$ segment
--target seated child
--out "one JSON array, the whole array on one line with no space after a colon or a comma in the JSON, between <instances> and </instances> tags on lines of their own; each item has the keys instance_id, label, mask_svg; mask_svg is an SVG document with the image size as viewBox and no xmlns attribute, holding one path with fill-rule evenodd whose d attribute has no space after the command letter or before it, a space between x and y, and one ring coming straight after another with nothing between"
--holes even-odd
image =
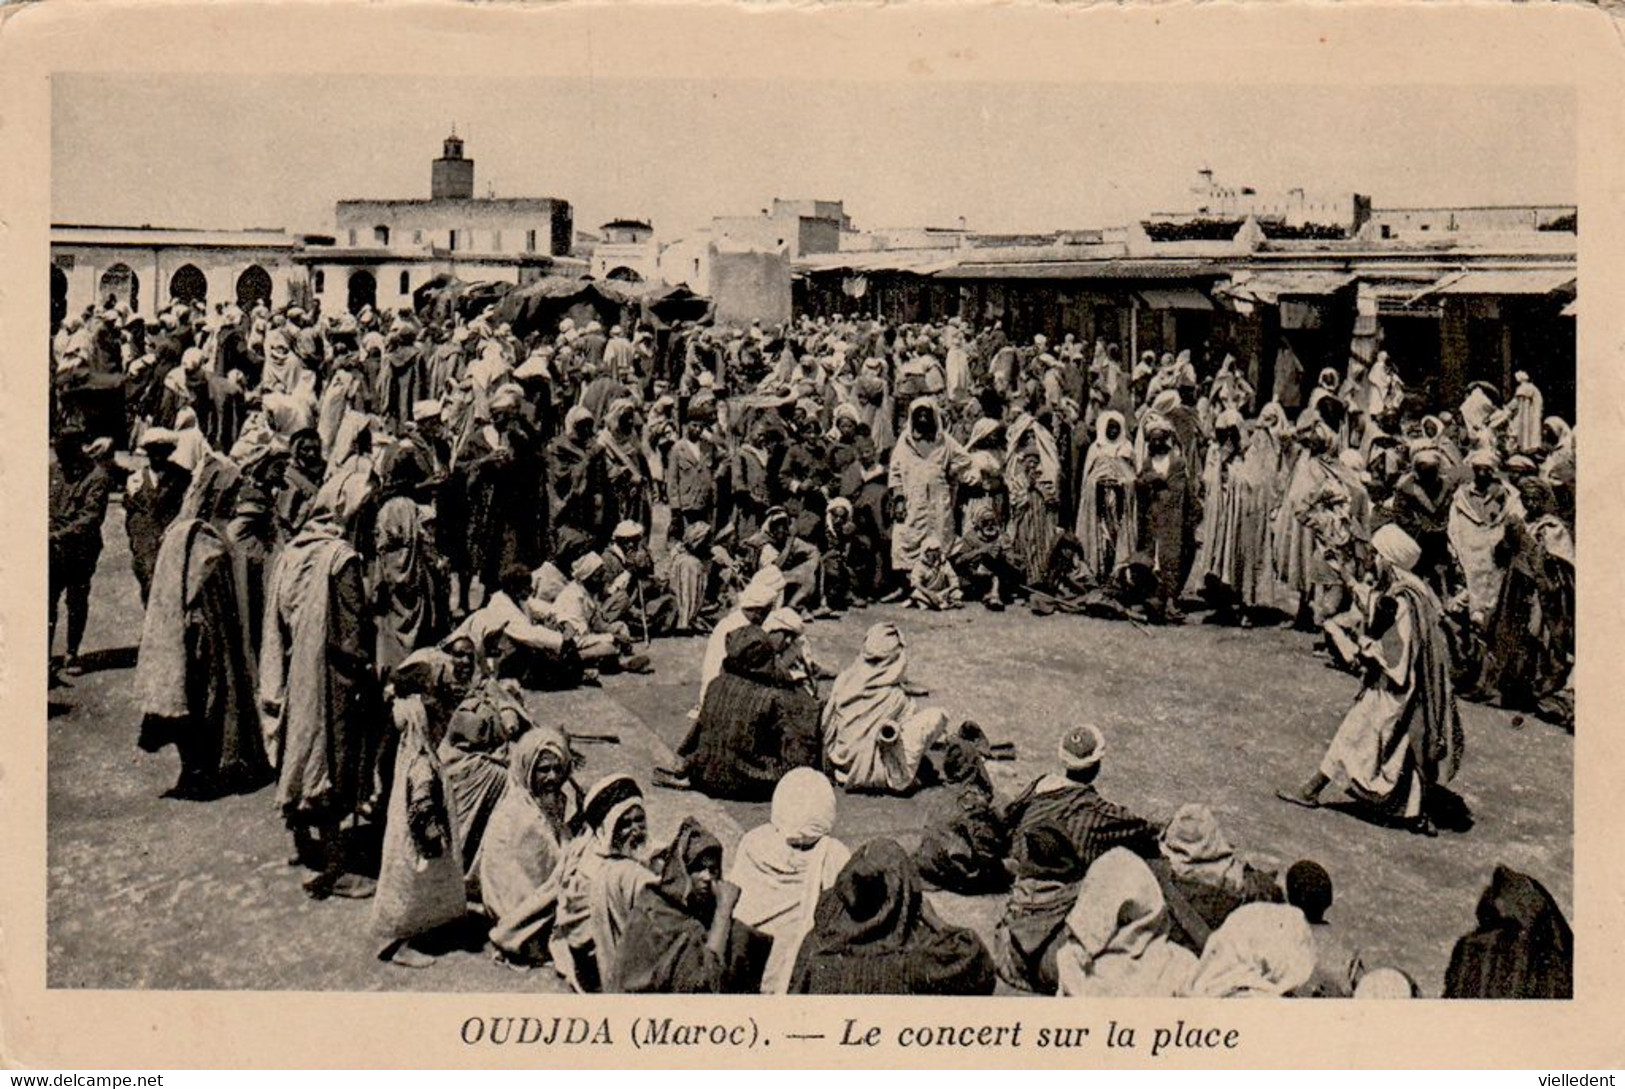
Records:
<instances>
[{"instance_id":1,"label":"seated child","mask_svg":"<svg viewBox=\"0 0 1625 1089\"><path fill-rule=\"evenodd\" d=\"M927 538L923 544L920 558L910 572L911 589L908 606L936 611L961 608L963 599L958 576L946 559L941 540L933 536Z\"/></svg>"}]
</instances>

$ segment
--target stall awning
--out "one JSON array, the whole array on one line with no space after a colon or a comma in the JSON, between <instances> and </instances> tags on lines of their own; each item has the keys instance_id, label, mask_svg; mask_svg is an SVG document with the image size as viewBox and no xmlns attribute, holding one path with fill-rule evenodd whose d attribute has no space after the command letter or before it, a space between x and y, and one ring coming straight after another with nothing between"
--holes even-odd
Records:
<instances>
[{"instance_id":1,"label":"stall awning","mask_svg":"<svg viewBox=\"0 0 1625 1089\"><path fill-rule=\"evenodd\" d=\"M1282 296L1307 297L1328 296L1345 287L1354 280L1354 274L1330 270L1284 270L1242 273L1229 284L1221 285L1219 289L1228 296L1247 301L1276 304Z\"/></svg>"},{"instance_id":2,"label":"stall awning","mask_svg":"<svg viewBox=\"0 0 1625 1089\"><path fill-rule=\"evenodd\" d=\"M1211 299L1202 292L1189 288L1168 288L1166 289L1142 289L1136 293L1146 306L1155 310L1183 310L1210 311L1214 309Z\"/></svg>"},{"instance_id":3,"label":"stall awning","mask_svg":"<svg viewBox=\"0 0 1625 1089\"><path fill-rule=\"evenodd\" d=\"M1573 268L1542 269L1483 269L1454 273L1439 280L1428 292L1449 295L1545 295L1573 285L1577 279Z\"/></svg>"}]
</instances>

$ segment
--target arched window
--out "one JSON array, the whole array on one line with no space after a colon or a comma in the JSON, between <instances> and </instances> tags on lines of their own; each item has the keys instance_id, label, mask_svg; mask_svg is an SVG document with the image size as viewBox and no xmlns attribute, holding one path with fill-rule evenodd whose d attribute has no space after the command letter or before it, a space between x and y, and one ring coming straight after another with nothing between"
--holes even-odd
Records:
<instances>
[{"instance_id":1,"label":"arched window","mask_svg":"<svg viewBox=\"0 0 1625 1089\"><path fill-rule=\"evenodd\" d=\"M348 308L351 313L359 313L363 308L376 306L376 279L372 273L366 270L357 270L351 273L348 283Z\"/></svg>"},{"instance_id":2,"label":"arched window","mask_svg":"<svg viewBox=\"0 0 1625 1089\"><path fill-rule=\"evenodd\" d=\"M171 297L190 303L201 303L206 301L208 286L204 273L193 264L185 264L176 270L171 279L169 287Z\"/></svg>"},{"instance_id":3,"label":"arched window","mask_svg":"<svg viewBox=\"0 0 1625 1089\"><path fill-rule=\"evenodd\" d=\"M405 295L410 293L411 289L411 279L409 270L402 270L399 275L399 294Z\"/></svg>"},{"instance_id":4,"label":"arched window","mask_svg":"<svg viewBox=\"0 0 1625 1089\"><path fill-rule=\"evenodd\" d=\"M237 304L246 309L251 309L258 304L269 305L272 292L272 281L270 275L260 266L256 264L247 267L239 276L236 286Z\"/></svg>"},{"instance_id":5,"label":"arched window","mask_svg":"<svg viewBox=\"0 0 1625 1089\"><path fill-rule=\"evenodd\" d=\"M314 293L321 294L325 292L325 270L317 269L312 273L312 286Z\"/></svg>"},{"instance_id":6,"label":"arched window","mask_svg":"<svg viewBox=\"0 0 1625 1089\"><path fill-rule=\"evenodd\" d=\"M376 225L373 229L374 240L378 245L385 246L389 246L390 236L390 228L386 225Z\"/></svg>"},{"instance_id":7,"label":"arched window","mask_svg":"<svg viewBox=\"0 0 1625 1089\"><path fill-rule=\"evenodd\" d=\"M69 286L67 277L61 268L54 264L51 267L51 290L50 313L51 326L53 333L60 325L67 314Z\"/></svg>"},{"instance_id":8,"label":"arched window","mask_svg":"<svg viewBox=\"0 0 1625 1089\"><path fill-rule=\"evenodd\" d=\"M116 303L122 303L134 310L138 308L139 281L135 272L127 264L117 263L105 270L100 278L96 300L98 304L104 303L110 298Z\"/></svg>"}]
</instances>

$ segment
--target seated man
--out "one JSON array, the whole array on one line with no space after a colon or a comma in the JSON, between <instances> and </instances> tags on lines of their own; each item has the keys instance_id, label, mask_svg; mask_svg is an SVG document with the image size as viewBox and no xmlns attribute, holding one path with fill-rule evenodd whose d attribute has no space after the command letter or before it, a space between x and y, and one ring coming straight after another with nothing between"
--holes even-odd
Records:
<instances>
[{"instance_id":1,"label":"seated man","mask_svg":"<svg viewBox=\"0 0 1625 1089\"><path fill-rule=\"evenodd\" d=\"M656 581L654 563L645 541L644 528L638 523L626 519L614 528L611 545L603 553L606 589L603 611L606 622L625 622L646 637L672 632L675 622L675 597Z\"/></svg>"},{"instance_id":2,"label":"seated man","mask_svg":"<svg viewBox=\"0 0 1625 1089\"><path fill-rule=\"evenodd\" d=\"M849 791L908 793L919 784L920 769L929 749L943 734L947 725L946 713L936 708L919 709L906 681L908 660L902 635L893 624L883 623L872 626L856 659L836 679L822 718L825 764L838 785Z\"/></svg>"},{"instance_id":3,"label":"seated man","mask_svg":"<svg viewBox=\"0 0 1625 1089\"><path fill-rule=\"evenodd\" d=\"M1012 562L1012 546L1008 535L1002 527L996 510L990 504L977 507L953 557L954 566L962 580L966 595L979 598L989 610L999 611L1022 590L1023 578Z\"/></svg>"},{"instance_id":4,"label":"seated man","mask_svg":"<svg viewBox=\"0 0 1625 1089\"><path fill-rule=\"evenodd\" d=\"M1234 850L1209 809L1205 805L1187 804L1180 808L1161 836L1162 860L1151 863L1171 910L1173 939L1199 955L1209 934L1239 905L1255 901L1278 902L1282 899L1276 873L1254 867Z\"/></svg>"},{"instance_id":5,"label":"seated man","mask_svg":"<svg viewBox=\"0 0 1625 1089\"><path fill-rule=\"evenodd\" d=\"M855 604L866 604L867 588L872 585L872 575L865 569L874 563L874 557L865 555L865 539L859 534L852 503L845 498L837 497L829 501L825 514L825 544L820 561L819 618L831 617Z\"/></svg>"},{"instance_id":6,"label":"seated man","mask_svg":"<svg viewBox=\"0 0 1625 1089\"><path fill-rule=\"evenodd\" d=\"M776 568L768 567L759 570L739 593L735 608L722 617L710 633L702 660L699 699L690 714L691 718L696 716L710 684L721 674L726 652L727 637L733 630L750 625L762 625L772 611L782 604L783 578Z\"/></svg>"},{"instance_id":7,"label":"seated man","mask_svg":"<svg viewBox=\"0 0 1625 1089\"><path fill-rule=\"evenodd\" d=\"M1034 824L1016 844L1011 866L1014 882L1002 916L996 926L992 951L1000 978L1014 987L1052 996L1058 988L1057 954L1068 938L1066 919L1075 905L1085 869L1066 830L1055 824Z\"/></svg>"},{"instance_id":8,"label":"seated man","mask_svg":"<svg viewBox=\"0 0 1625 1089\"><path fill-rule=\"evenodd\" d=\"M1042 585L1031 595L1031 609L1035 615L1048 615L1058 612L1072 614L1086 614L1096 588L1091 568L1081 542L1074 534L1062 532L1058 537L1051 551Z\"/></svg>"},{"instance_id":9,"label":"seated man","mask_svg":"<svg viewBox=\"0 0 1625 1089\"><path fill-rule=\"evenodd\" d=\"M453 634L452 638L466 636L475 647L483 649L489 660L490 672L499 678L516 680L525 688L551 690L572 687L587 679L574 638L555 626L533 620L530 605L533 595L534 575L520 564L509 564L503 569L497 585L481 608L470 614Z\"/></svg>"},{"instance_id":10,"label":"seated man","mask_svg":"<svg viewBox=\"0 0 1625 1089\"><path fill-rule=\"evenodd\" d=\"M720 616L723 608L719 599L722 582L711 544L711 525L704 520L692 520L684 528L681 540L670 541L668 579L672 602L672 632L681 635L709 632Z\"/></svg>"},{"instance_id":11,"label":"seated man","mask_svg":"<svg viewBox=\"0 0 1625 1089\"><path fill-rule=\"evenodd\" d=\"M1022 843L1027 832L1041 824L1056 824L1067 832L1085 869L1113 847L1125 847L1147 860L1160 858L1159 827L1100 796L1095 784L1101 769L1106 744L1099 729L1086 723L1066 733L1057 745L1062 774L1049 773L1034 781L1005 811L1006 826L1013 829L1013 842Z\"/></svg>"},{"instance_id":12,"label":"seated man","mask_svg":"<svg viewBox=\"0 0 1625 1089\"><path fill-rule=\"evenodd\" d=\"M722 673L707 689L697 718L677 752L681 767L668 771L656 769L656 784L675 789L696 789L714 797L742 800L768 800L781 776L796 766L818 766L820 755L816 700L793 682L780 667L772 640L759 626L752 624L730 631Z\"/></svg>"},{"instance_id":13,"label":"seated man","mask_svg":"<svg viewBox=\"0 0 1625 1089\"><path fill-rule=\"evenodd\" d=\"M815 546L793 534L794 524L788 512L783 507L774 507L765 514L761 529L753 543L757 550L757 569L773 566L782 572L784 580L784 604L799 609L810 604L817 589L819 566L819 551Z\"/></svg>"},{"instance_id":14,"label":"seated man","mask_svg":"<svg viewBox=\"0 0 1625 1089\"><path fill-rule=\"evenodd\" d=\"M628 993L752 993L758 991L772 939L732 917L741 889L722 879L723 845L693 817L684 820L672 842L654 859L658 879L637 892L621 943L615 976L619 990Z\"/></svg>"},{"instance_id":15,"label":"seated man","mask_svg":"<svg viewBox=\"0 0 1625 1089\"><path fill-rule=\"evenodd\" d=\"M966 721L936 756L939 778L946 789L932 792L919 847L913 854L923 879L939 888L964 895L1000 892L1009 887L1011 875L1005 863L1012 847L984 761L993 751L977 723Z\"/></svg>"},{"instance_id":16,"label":"seated man","mask_svg":"<svg viewBox=\"0 0 1625 1089\"><path fill-rule=\"evenodd\" d=\"M772 641L780 668L793 684L819 702L818 681L834 679L835 674L815 660L805 636L805 621L792 609L782 607L772 611L761 625Z\"/></svg>"},{"instance_id":17,"label":"seated man","mask_svg":"<svg viewBox=\"0 0 1625 1089\"><path fill-rule=\"evenodd\" d=\"M800 947L788 989L793 994L991 995L997 983L993 960L974 930L943 924L925 900L921 880L906 851L890 838L871 840L855 851L831 887L821 893L812 929Z\"/></svg>"},{"instance_id":18,"label":"seated man","mask_svg":"<svg viewBox=\"0 0 1625 1089\"><path fill-rule=\"evenodd\" d=\"M648 845L648 821L642 789L631 776L610 775L591 786L581 802L582 832L569 842L553 874L556 915L547 945L554 966L576 993L618 990L619 945L638 892L656 878L644 863Z\"/></svg>"},{"instance_id":19,"label":"seated man","mask_svg":"<svg viewBox=\"0 0 1625 1089\"><path fill-rule=\"evenodd\" d=\"M609 622L604 618L599 596L605 587L603 558L594 552L589 552L576 559L571 569L572 579L560 592L554 604L554 616L561 630L573 638L582 661L592 667L607 671L650 672L651 666L647 656L630 653L633 643L630 631L624 622Z\"/></svg>"}]
</instances>

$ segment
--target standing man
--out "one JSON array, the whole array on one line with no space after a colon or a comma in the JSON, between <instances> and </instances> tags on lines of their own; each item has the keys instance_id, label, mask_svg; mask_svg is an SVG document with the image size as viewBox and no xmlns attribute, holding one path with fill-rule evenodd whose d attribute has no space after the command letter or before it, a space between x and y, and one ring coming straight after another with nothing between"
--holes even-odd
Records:
<instances>
[{"instance_id":1,"label":"standing man","mask_svg":"<svg viewBox=\"0 0 1625 1089\"><path fill-rule=\"evenodd\" d=\"M306 524L279 555L267 601L259 676L262 711L275 724L268 732L268 754L279 769L277 800L303 863L316 872L303 883L312 899L370 897L374 882L350 871L347 828L371 796L376 714L372 701L374 642L361 558L346 539L346 528L332 502L320 497L314 501Z\"/></svg>"},{"instance_id":2,"label":"standing man","mask_svg":"<svg viewBox=\"0 0 1625 1089\"><path fill-rule=\"evenodd\" d=\"M891 539L891 562L894 573L907 573L918 560L924 541L931 536L941 541L953 540L952 480L960 477L967 460L958 442L946 433L938 404L930 398L919 398L911 403L907 419L908 429L893 450L888 470L888 489L896 518ZM900 587L887 597L890 601L902 598L904 592Z\"/></svg>"},{"instance_id":3,"label":"standing man","mask_svg":"<svg viewBox=\"0 0 1625 1089\"><path fill-rule=\"evenodd\" d=\"M546 452L550 517L555 557L562 563L570 563L595 542L605 488L602 470L602 452L593 441L594 421L590 411L579 405L569 409L565 417L564 433L552 441Z\"/></svg>"},{"instance_id":4,"label":"standing man","mask_svg":"<svg viewBox=\"0 0 1625 1089\"><path fill-rule=\"evenodd\" d=\"M78 655L87 623L91 584L102 547L102 526L107 510L111 485L107 470L86 452L84 431L74 426L58 432L55 455L49 469L49 648L53 647L59 601L65 594L67 602L67 641L64 672L72 676L83 672Z\"/></svg>"},{"instance_id":5,"label":"standing man","mask_svg":"<svg viewBox=\"0 0 1625 1089\"><path fill-rule=\"evenodd\" d=\"M1298 791L1277 790L1280 799L1307 808L1317 808L1321 791L1338 775L1347 780L1349 793L1381 816L1403 821L1410 830L1429 837L1437 834L1427 808L1429 792L1452 779L1462 760L1464 736L1450 679L1450 653L1443 626L1443 609L1432 591L1412 571L1422 556L1419 544L1395 524L1381 527L1371 540L1378 567L1378 591L1382 596L1358 652L1366 677L1357 699L1345 716L1316 773Z\"/></svg>"},{"instance_id":6,"label":"standing man","mask_svg":"<svg viewBox=\"0 0 1625 1089\"><path fill-rule=\"evenodd\" d=\"M142 605L146 605L155 564L166 530L180 512L192 474L169 459L176 449L177 437L172 430L150 427L142 434L139 445L147 457L147 465L131 475L126 486L124 501L126 530L129 541L132 568L138 581Z\"/></svg>"},{"instance_id":7,"label":"standing man","mask_svg":"<svg viewBox=\"0 0 1625 1089\"><path fill-rule=\"evenodd\" d=\"M667 482L668 500L671 511L671 526L667 539L680 538L687 526L699 522L709 523L715 521L717 456L705 426L705 414L691 414L684 424L682 435L672 446L668 456Z\"/></svg>"}]
</instances>

